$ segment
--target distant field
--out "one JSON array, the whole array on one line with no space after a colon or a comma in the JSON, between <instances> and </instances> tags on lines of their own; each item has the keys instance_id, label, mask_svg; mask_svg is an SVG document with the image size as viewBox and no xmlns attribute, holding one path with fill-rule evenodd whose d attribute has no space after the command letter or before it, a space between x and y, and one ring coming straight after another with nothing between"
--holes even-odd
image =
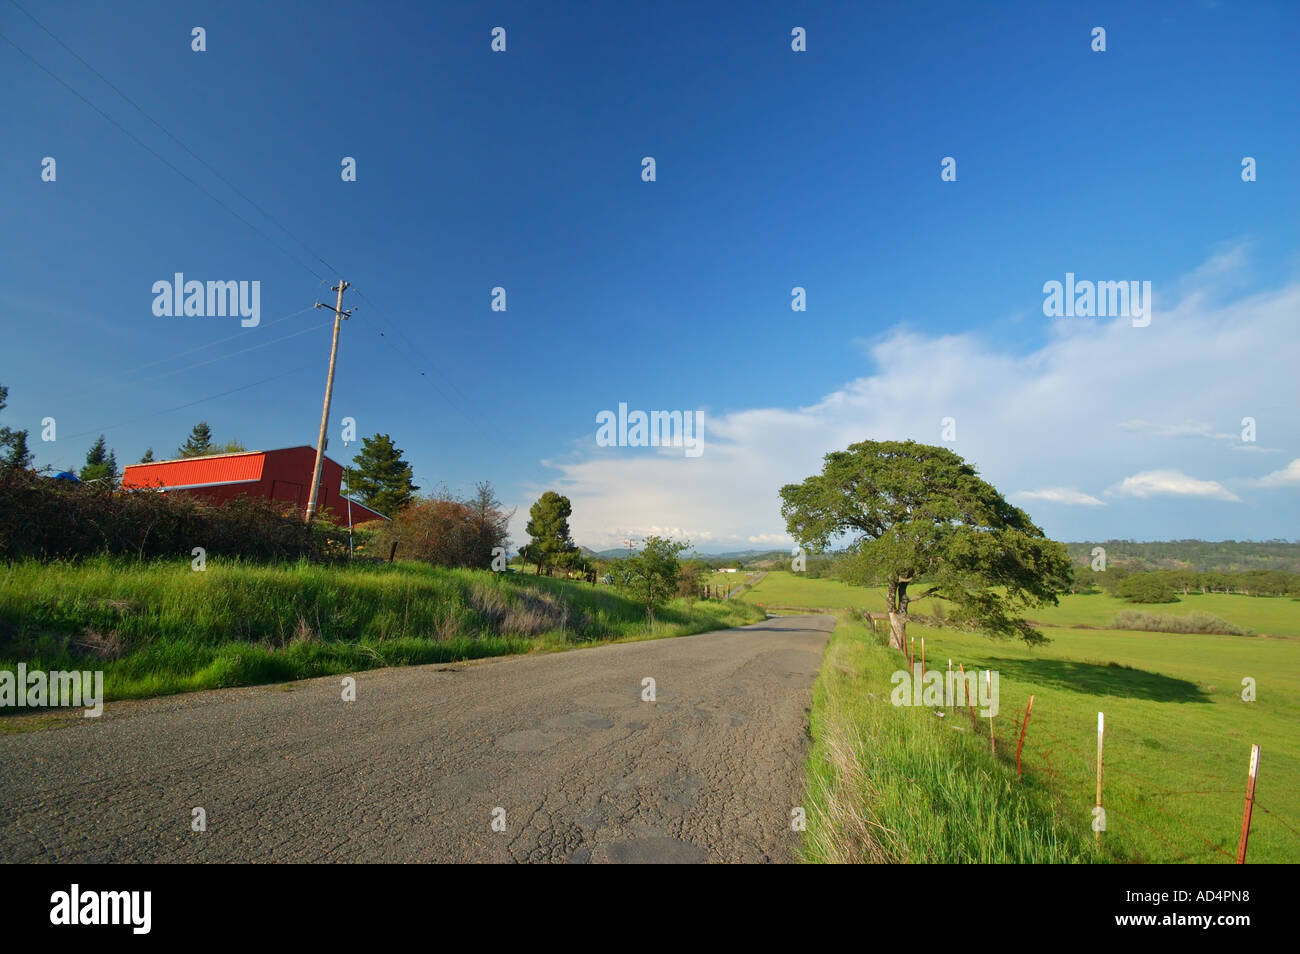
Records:
<instances>
[{"instance_id":1,"label":"distant field","mask_svg":"<svg viewBox=\"0 0 1300 954\"><path fill-rule=\"evenodd\" d=\"M754 578L755 574L740 571L736 573L712 573L701 577L701 583L710 585L715 587L720 586L724 588L730 586L734 594L742 586Z\"/></svg>"},{"instance_id":2,"label":"distant field","mask_svg":"<svg viewBox=\"0 0 1300 954\"><path fill-rule=\"evenodd\" d=\"M1251 743L1261 745L1261 764L1249 854L1250 862L1300 862L1300 701L1300 639L1178 634L1044 627L1051 643L1037 647L912 623L908 634L925 639L929 668L946 669L949 657L971 669L998 671L1001 709L995 720L999 759L1014 758L1014 736L1030 693L1036 695L1022 760L1033 785L1051 791L1062 818L1088 832L1094 790L1097 711L1105 712L1107 726L1104 798L1109 814L1103 844L1107 856L1120 861L1169 862L1228 862L1236 847ZM1030 614L1046 622L1099 625L1124 608L1168 614L1202 609L1263 633L1300 633L1300 604L1287 599L1211 595L1187 598L1176 604L1137 607L1102 596L1066 596L1061 607ZM785 573L771 575L744 599L772 604L883 609L883 593ZM1257 702L1243 702L1240 696L1246 676L1257 681ZM878 676L871 692L888 694L892 686ZM968 714L946 724L970 730ZM981 720L978 732L987 743L987 720Z\"/></svg>"},{"instance_id":3,"label":"distant field","mask_svg":"<svg viewBox=\"0 0 1300 954\"><path fill-rule=\"evenodd\" d=\"M1300 636L1300 600L1284 597L1254 597L1237 594L1204 594L1194 593L1168 604L1132 604L1120 599L1101 594L1085 595L1067 595L1060 598L1060 606L1033 610L1029 615L1034 619L1048 625L1074 625L1107 626L1117 613L1133 610L1162 615L1186 615L1195 611L1210 613L1262 634Z\"/></svg>"},{"instance_id":4,"label":"distant field","mask_svg":"<svg viewBox=\"0 0 1300 954\"><path fill-rule=\"evenodd\" d=\"M1300 600L1284 597L1253 597L1236 594L1191 594L1169 604L1135 604L1099 593L1090 595L1063 595L1059 606L1038 608L1029 612L1029 617L1045 626L1083 626L1105 628L1119 612L1135 611L1161 615L1182 616L1198 611L1212 614L1262 635L1300 636ZM768 575L758 587L746 593L742 599L767 606L780 606L837 609L852 607L878 612L885 611L885 590L881 587L856 587L832 579L809 579L788 571L776 571ZM935 614L940 599L913 601L909 608L914 614Z\"/></svg>"}]
</instances>

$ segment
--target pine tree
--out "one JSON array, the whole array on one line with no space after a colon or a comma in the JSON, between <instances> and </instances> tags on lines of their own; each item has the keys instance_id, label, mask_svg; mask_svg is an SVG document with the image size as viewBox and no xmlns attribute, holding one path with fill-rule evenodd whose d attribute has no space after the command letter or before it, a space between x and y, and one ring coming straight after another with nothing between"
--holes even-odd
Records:
<instances>
[{"instance_id":1,"label":"pine tree","mask_svg":"<svg viewBox=\"0 0 1300 954\"><path fill-rule=\"evenodd\" d=\"M209 426L204 420L195 425L186 441L178 450L178 457L185 458L207 455L214 453L216 449L212 442L212 434Z\"/></svg>"},{"instance_id":2,"label":"pine tree","mask_svg":"<svg viewBox=\"0 0 1300 954\"><path fill-rule=\"evenodd\" d=\"M33 463L33 455L29 452L27 444L27 430L9 431L1 443L6 443L10 449L0 465L14 469L25 470L31 467Z\"/></svg>"},{"instance_id":3,"label":"pine tree","mask_svg":"<svg viewBox=\"0 0 1300 954\"><path fill-rule=\"evenodd\" d=\"M107 448L104 437L102 433L87 453L85 465L81 469L78 476L84 482L99 480L105 480L114 486L119 475L116 462L115 453Z\"/></svg>"},{"instance_id":4,"label":"pine tree","mask_svg":"<svg viewBox=\"0 0 1300 954\"><path fill-rule=\"evenodd\" d=\"M4 456L3 464L23 470L30 466L32 462L32 456L28 451L27 442L28 430L12 430L7 427L0 427L0 449L9 448L9 452ZM0 411L6 406L8 390L6 386L0 385Z\"/></svg>"},{"instance_id":5,"label":"pine tree","mask_svg":"<svg viewBox=\"0 0 1300 954\"><path fill-rule=\"evenodd\" d=\"M150 446L140 460L139 463L151 463L155 461L153 450Z\"/></svg>"},{"instance_id":6,"label":"pine tree","mask_svg":"<svg viewBox=\"0 0 1300 954\"><path fill-rule=\"evenodd\" d=\"M345 469L345 477L349 493L356 495L365 506L391 517L410 503L419 487L412 482L413 468L402 459L402 452L393 443L389 435L377 433L372 437L362 439L362 447L353 460L353 466Z\"/></svg>"},{"instance_id":7,"label":"pine tree","mask_svg":"<svg viewBox=\"0 0 1300 954\"><path fill-rule=\"evenodd\" d=\"M544 569L548 577L553 566L564 565L578 549L572 542L568 520L572 512L571 502L568 498L553 491L547 491L530 508L530 518L525 529L531 540L520 550L525 559L535 563L538 576Z\"/></svg>"}]
</instances>

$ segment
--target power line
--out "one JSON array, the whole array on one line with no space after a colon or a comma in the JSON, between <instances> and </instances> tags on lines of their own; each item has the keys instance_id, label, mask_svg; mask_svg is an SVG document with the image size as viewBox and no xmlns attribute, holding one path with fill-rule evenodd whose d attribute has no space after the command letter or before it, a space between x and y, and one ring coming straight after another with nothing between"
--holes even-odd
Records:
<instances>
[{"instance_id":1,"label":"power line","mask_svg":"<svg viewBox=\"0 0 1300 954\"><path fill-rule=\"evenodd\" d=\"M238 212L208 190L119 123L98 106L77 90L34 58L4 33L0 31L0 37L28 60L79 98L103 118L127 136L134 142L223 208L319 279L325 280L323 276L261 230Z\"/></svg>"},{"instance_id":2,"label":"power line","mask_svg":"<svg viewBox=\"0 0 1300 954\"><path fill-rule=\"evenodd\" d=\"M30 13L14 0L8 1L18 9L118 95L251 206L297 243L330 271L338 275L341 271L333 266L195 152ZM5 34L0 33L1 37L32 63L71 92L122 133L318 279L324 285L329 280L283 246L127 129L70 84L39 62ZM409 357L395 342L387 341L401 352L414 371L440 394L444 400L472 425L490 431L499 442L506 443L496 431L456 402L447 391L411 362ZM404 339L408 347L427 365L433 364L398 325L386 323ZM371 301L367 296L358 291L363 300ZM455 388L460 397L465 398L463 391ZM388 338L379 331L379 337Z\"/></svg>"},{"instance_id":3,"label":"power line","mask_svg":"<svg viewBox=\"0 0 1300 954\"><path fill-rule=\"evenodd\" d=\"M228 336L190 348L163 358L148 362L130 369L101 378L90 383L84 390L89 391L95 390L138 372L232 340L246 335L247 331L240 331ZM314 309L310 306L271 321L260 323L259 328L270 328ZM140 383L132 380L131 384ZM147 381L152 379L146 378L141 380Z\"/></svg>"},{"instance_id":4,"label":"power line","mask_svg":"<svg viewBox=\"0 0 1300 954\"><path fill-rule=\"evenodd\" d=\"M109 392L137 386L179 373L208 365L270 346L274 344L316 331L328 326L328 322L323 322L295 332L246 348L147 377L126 382L115 388L111 387L104 390Z\"/></svg>"},{"instance_id":5,"label":"power line","mask_svg":"<svg viewBox=\"0 0 1300 954\"><path fill-rule=\"evenodd\" d=\"M338 271L327 262L286 227L194 151L146 111L136 102L50 30L39 20L15 0L8 1L25 15L58 44L75 58L139 113L252 207L297 242L331 272Z\"/></svg>"},{"instance_id":6,"label":"power line","mask_svg":"<svg viewBox=\"0 0 1300 954\"><path fill-rule=\"evenodd\" d=\"M128 421L124 421L104 427L96 428L71 435L65 439L70 440L96 434L101 434L118 427L141 422L165 414L191 407L279 379L315 366L315 362L310 362L284 372L245 385L192 401L188 403L165 409Z\"/></svg>"}]
</instances>

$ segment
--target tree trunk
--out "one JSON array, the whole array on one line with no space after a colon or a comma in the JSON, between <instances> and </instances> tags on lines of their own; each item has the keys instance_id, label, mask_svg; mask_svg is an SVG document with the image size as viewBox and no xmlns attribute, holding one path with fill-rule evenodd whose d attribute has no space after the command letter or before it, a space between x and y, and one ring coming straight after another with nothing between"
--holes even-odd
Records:
<instances>
[{"instance_id":1,"label":"tree trunk","mask_svg":"<svg viewBox=\"0 0 1300 954\"><path fill-rule=\"evenodd\" d=\"M887 607L890 623L890 631L889 646L905 653L906 649L906 632L907 616L906 583L891 579L888 584L887 601Z\"/></svg>"},{"instance_id":2,"label":"tree trunk","mask_svg":"<svg viewBox=\"0 0 1300 954\"><path fill-rule=\"evenodd\" d=\"M889 647L905 652L907 615L902 613L891 610L889 613L890 631Z\"/></svg>"}]
</instances>

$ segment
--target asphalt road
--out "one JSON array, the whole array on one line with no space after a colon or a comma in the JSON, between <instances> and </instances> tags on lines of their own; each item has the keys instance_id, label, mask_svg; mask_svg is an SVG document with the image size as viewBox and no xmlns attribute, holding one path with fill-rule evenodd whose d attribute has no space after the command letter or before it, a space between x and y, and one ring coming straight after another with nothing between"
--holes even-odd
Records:
<instances>
[{"instance_id":1,"label":"asphalt road","mask_svg":"<svg viewBox=\"0 0 1300 954\"><path fill-rule=\"evenodd\" d=\"M811 688L834 619L812 616L773 619L741 629L544 655L366 672L356 675L356 702L344 702L339 677L107 705L101 719L69 719L70 727L0 736L0 861L157 862L759 862L792 860L798 836L790 829L791 810L801 802ZM207 831L192 831L195 807L205 810ZM654 679L655 702L642 700L646 677Z\"/></svg>"}]
</instances>

